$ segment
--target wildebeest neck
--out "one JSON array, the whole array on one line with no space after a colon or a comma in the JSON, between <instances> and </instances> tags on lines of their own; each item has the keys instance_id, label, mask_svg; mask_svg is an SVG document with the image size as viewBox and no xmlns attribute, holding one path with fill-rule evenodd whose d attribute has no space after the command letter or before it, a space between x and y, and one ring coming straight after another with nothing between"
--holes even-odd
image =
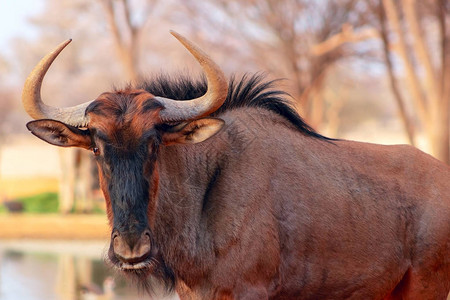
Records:
<instances>
[{"instance_id":1,"label":"wildebeest neck","mask_svg":"<svg viewBox=\"0 0 450 300\"><path fill-rule=\"evenodd\" d=\"M217 192L220 170L224 161L223 157L228 142L217 137L196 145L162 147L159 154L158 165L160 175L157 211L155 215L155 240L160 247L167 264L172 268L183 281L189 285L195 285L197 279L207 275L214 263L214 243L209 226L211 219L210 210L212 202L216 201L216 197L210 198ZM224 147L222 152L220 147Z\"/></svg>"}]
</instances>

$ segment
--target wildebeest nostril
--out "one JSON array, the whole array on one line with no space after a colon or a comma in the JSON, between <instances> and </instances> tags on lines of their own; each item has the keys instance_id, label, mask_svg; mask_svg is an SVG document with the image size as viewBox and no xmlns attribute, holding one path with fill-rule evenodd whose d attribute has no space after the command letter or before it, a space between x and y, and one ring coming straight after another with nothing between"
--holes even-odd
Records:
<instances>
[{"instance_id":1,"label":"wildebeest nostril","mask_svg":"<svg viewBox=\"0 0 450 300\"><path fill-rule=\"evenodd\" d=\"M142 234L142 239L147 240L150 244L151 235L149 230L145 230Z\"/></svg>"},{"instance_id":2,"label":"wildebeest nostril","mask_svg":"<svg viewBox=\"0 0 450 300\"><path fill-rule=\"evenodd\" d=\"M151 246L151 236L149 230L146 230L140 234L139 238L133 238L124 234L117 233L113 233L112 237L112 241L113 249L115 255L120 261L128 263L138 263L147 259L150 254Z\"/></svg>"}]
</instances>

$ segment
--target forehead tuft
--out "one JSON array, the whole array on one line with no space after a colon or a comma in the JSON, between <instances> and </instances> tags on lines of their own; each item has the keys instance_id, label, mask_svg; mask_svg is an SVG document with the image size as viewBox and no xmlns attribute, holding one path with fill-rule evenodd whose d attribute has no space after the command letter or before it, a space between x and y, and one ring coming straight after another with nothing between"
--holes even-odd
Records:
<instances>
[{"instance_id":1,"label":"forehead tuft","mask_svg":"<svg viewBox=\"0 0 450 300\"><path fill-rule=\"evenodd\" d=\"M86 114L109 115L109 116L113 115L117 117L124 116L137 113L150 104L152 104L156 110L158 101L154 99L154 96L145 90L128 89L122 90L112 93L103 93L87 107Z\"/></svg>"},{"instance_id":2,"label":"forehead tuft","mask_svg":"<svg viewBox=\"0 0 450 300\"><path fill-rule=\"evenodd\" d=\"M144 90L128 89L110 93L103 93L86 108L86 113L90 119L89 127L102 132L112 143L120 145L134 144L140 140L144 134L153 128L156 124L160 123L159 112L162 106L157 100L155 100L153 95Z\"/></svg>"}]
</instances>

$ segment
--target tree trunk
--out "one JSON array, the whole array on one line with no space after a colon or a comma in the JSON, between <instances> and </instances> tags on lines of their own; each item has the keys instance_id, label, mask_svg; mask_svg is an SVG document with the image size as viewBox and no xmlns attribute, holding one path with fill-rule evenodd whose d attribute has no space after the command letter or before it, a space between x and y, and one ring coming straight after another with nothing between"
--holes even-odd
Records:
<instances>
[{"instance_id":1,"label":"tree trunk","mask_svg":"<svg viewBox=\"0 0 450 300\"><path fill-rule=\"evenodd\" d=\"M415 8L415 0L402 0L405 19L409 29L408 33L412 36L411 48L408 49L404 37L409 35L401 31L399 16L397 9L392 0L382 0L386 15L398 40L397 49L398 53L404 64L408 86L408 89L411 93L415 108L428 140L431 149L431 154L444 162L448 163L450 159L449 154L449 96L446 94L448 78L445 78L448 72L448 48L447 33L445 21L446 17L445 2L440 2L443 12L439 13L442 44L442 64L443 68L441 74L444 79L440 86L437 79L436 72L433 68L429 51L426 47L423 35L420 29L420 23ZM419 80L418 70L414 68L409 56L412 53L416 57L418 66L423 67L423 79Z\"/></svg>"},{"instance_id":2,"label":"tree trunk","mask_svg":"<svg viewBox=\"0 0 450 300\"><path fill-rule=\"evenodd\" d=\"M385 10L387 18L392 27L392 29L395 33L398 40L396 49L405 67L406 78L408 85L408 89L411 94L417 114L428 136L430 136L432 131L431 126L431 121L430 116L426 113L428 112L425 99L424 100L419 79L418 79L413 66L408 56L408 51L404 37L404 34L401 29L397 10L392 0L383 0L383 6Z\"/></svg>"},{"instance_id":3,"label":"tree trunk","mask_svg":"<svg viewBox=\"0 0 450 300\"><path fill-rule=\"evenodd\" d=\"M416 147L415 140L415 133L414 126L406 110L404 98L403 98L399 88L398 83L393 70L393 63L391 59L390 52L390 43L388 37L388 32L386 24L386 17L382 6L380 2L378 9L378 17L380 24L381 31L380 34L383 44L383 49L384 59L386 64L390 82L392 92L395 100L397 104L399 110L399 114L401 119L410 144Z\"/></svg>"},{"instance_id":4,"label":"tree trunk","mask_svg":"<svg viewBox=\"0 0 450 300\"><path fill-rule=\"evenodd\" d=\"M3 135L4 134L0 133L0 181L1 183L2 175L1 171L2 161L2 153L4 140ZM4 192L0 190L0 203L4 203L2 202L5 201L6 196Z\"/></svg>"},{"instance_id":5,"label":"tree trunk","mask_svg":"<svg viewBox=\"0 0 450 300\"><path fill-rule=\"evenodd\" d=\"M443 104L441 107L441 111L437 118L433 122L432 127L433 125L433 134L430 139L431 148L433 156L446 163L449 164L449 116L448 111L449 107L448 105L448 101L446 101L446 109Z\"/></svg>"},{"instance_id":6,"label":"tree trunk","mask_svg":"<svg viewBox=\"0 0 450 300\"><path fill-rule=\"evenodd\" d=\"M437 6L441 41L441 59L442 61L440 89L441 98L440 109L442 116L441 120L443 128L441 132L441 154L443 158L442 160L448 164L450 164L450 112L449 113L450 107L450 32L446 24L450 22L450 5L448 4L448 0L440 0Z\"/></svg>"},{"instance_id":7,"label":"tree trunk","mask_svg":"<svg viewBox=\"0 0 450 300\"><path fill-rule=\"evenodd\" d=\"M448 163L448 103L440 97L444 96L439 91L439 85L435 75L435 71L433 68L428 49L426 47L422 32L421 32L417 14L415 8L415 0L402 0L406 19L413 37L413 48L418 60L423 67L424 71L424 83L427 99L431 124L431 131L429 139L431 144L432 154L437 158ZM441 51L446 51L443 47Z\"/></svg>"},{"instance_id":8,"label":"tree trunk","mask_svg":"<svg viewBox=\"0 0 450 300\"><path fill-rule=\"evenodd\" d=\"M76 182L75 187L75 212L80 213L88 213L92 212L93 208L93 185L94 177L92 172L92 168L93 160L90 153L82 149L76 149L76 175L75 180Z\"/></svg>"},{"instance_id":9,"label":"tree trunk","mask_svg":"<svg viewBox=\"0 0 450 300\"><path fill-rule=\"evenodd\" d=\"M123 8L124 28L120 30L116 15L116 11L112 0L101 0L104 7L109 25L112 33L115 46L120 61L124 69L126 77L134 84L139 81L140 77L138 65L139 60L138 55L140 31L144 25L140 28L133 25L131 21L130 9L128 1L122 0L121 4Z\"/></svg>"},{"instance_id":10,"label":"tree trunk","mask_svg":"<svg viewBox=\"0 0 450 300\"><path fill-rule=\"evenodd\" d=\"M326 76L326 72L324 69L311 83L307 89L308 93L305 104L305 117L308 121L311 126L316 129L320 127L324 123L325 107L324 99L321 95L321 93ZM303 94L301 98L304 98Z\"/></svg>"},{"instance_id":11,"label":"tree trunk","mask_svg":"<svg viewBox=\"0 0 450 300\"><path fill-rule=\"evenodd\" d=\"M74 203L75 176L75 149L69 148L59 148L59 152L61 168L61 172L59 182L59 212L63 214L68 214L72 210Z\"/></svg>"}]
</instances>

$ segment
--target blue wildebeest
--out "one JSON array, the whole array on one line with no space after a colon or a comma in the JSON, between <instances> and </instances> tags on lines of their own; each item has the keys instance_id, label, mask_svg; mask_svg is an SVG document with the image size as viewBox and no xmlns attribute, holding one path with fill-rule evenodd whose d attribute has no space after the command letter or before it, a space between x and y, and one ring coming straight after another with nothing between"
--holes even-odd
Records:
<instances>
[{"instance_id":1,"label":"blue wildebeest","mask_svg":"<svg viewBox=\"0 0 450 300\"><path fill-rule=\"evenodd\" d=\"M26 125L33 134L54 145L65 147L80 147L92 151L96 159L112 232L108 258L112 265L147 288L157 279L169 288L175 287L181 299L445 299L450 289L450 168L439 161L409 146L386 146L325 138L309 127L287 102L285 94L259 76L226 79L219 67L199 48L178 34L172 33L200 63L206 79L193 80L181 76L173 78L160 76L132 87L101 94L96 100L73 107L56 108L45 105L40 95L42 81L51 63L68 43L64 43L41 60L26 80L23 95L24 108L34 120Z\"/></svg>"}]
</instances>

